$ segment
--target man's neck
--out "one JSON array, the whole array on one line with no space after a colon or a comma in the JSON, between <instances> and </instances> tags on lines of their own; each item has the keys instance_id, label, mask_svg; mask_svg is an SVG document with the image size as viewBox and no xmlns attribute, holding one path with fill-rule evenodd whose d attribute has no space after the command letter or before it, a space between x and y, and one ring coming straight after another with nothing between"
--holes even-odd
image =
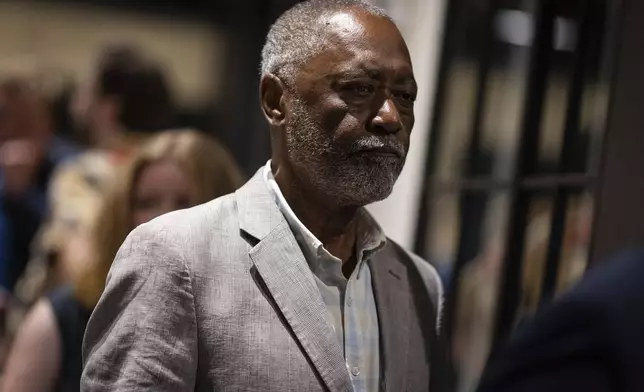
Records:
<instances>
[{"instance_id":1,"label":"man's neck","mask_svg":"<svg viewBox=\"0 0 644 392\"><path fill-rule=\"evenodd\" d=\"M286 201L298 218L322 243L329 252L340 259L345 263L351 260L354 254L356 239L357 218L358 207L338 207L324 201L319 195L309 194L293 180L288 180L286 175L278 171L274 176Z\"/></svg>"}]
</instances>

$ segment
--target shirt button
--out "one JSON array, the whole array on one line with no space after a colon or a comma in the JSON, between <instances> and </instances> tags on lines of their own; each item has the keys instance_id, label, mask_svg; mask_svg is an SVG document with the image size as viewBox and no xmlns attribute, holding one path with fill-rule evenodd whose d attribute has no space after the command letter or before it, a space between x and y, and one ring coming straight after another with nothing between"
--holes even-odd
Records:
<instances>
[{"instance_id":1,"label":"shirt button","mask_svg":"<svg viewBox=\"0 0 644 392\"><path fill-rule=\"evenodd\" d=\"M352 306L352 301L351 297L348 297L347 300L347 306L350 307Z\"/></svg>"},{"instance_id":2,"label":"shirt button","mask_svg":"<svg viewBox=\"0 0 644 392\"><path fill-rule=\"evenodd\" d=\"M353 376L358 376L360 373L360 371L359 367L356 366L351 369L351 372Z\"/></svg>"}]
</instances>

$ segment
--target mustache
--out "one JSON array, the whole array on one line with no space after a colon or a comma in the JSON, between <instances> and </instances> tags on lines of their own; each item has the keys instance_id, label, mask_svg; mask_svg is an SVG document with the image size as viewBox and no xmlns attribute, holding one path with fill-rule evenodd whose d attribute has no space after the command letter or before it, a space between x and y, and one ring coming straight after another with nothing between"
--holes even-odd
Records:
<instances>
[{"instance_id":1,"label":"mustache","mask_svg":"<svg viewBox=\"0 0 644 392\"><path fill-rule=\"evenodd\" d=\"M405 158L407 154L407 149L403 142L402 142L393 135L382 136L368 135L355 140L351 144L349 150L350 153L356 153L367 150L378 150L389 151L394 153L402 158Z\"/></svg>"}]
</instances>

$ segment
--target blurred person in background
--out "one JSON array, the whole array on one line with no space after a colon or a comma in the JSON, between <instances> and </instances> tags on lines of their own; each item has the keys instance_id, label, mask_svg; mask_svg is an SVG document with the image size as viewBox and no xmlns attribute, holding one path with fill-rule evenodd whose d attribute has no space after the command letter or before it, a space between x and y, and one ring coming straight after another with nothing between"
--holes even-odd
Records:
<instances>
[{"instance_id":1,"label":"blurred person in background","mask_svg":"<svg viewBox=\"0 0 644 392\"><path fill-rule=\"evenodd\" d=\"M6 238L1 241L9 247L2 250L5 256L0 267L0 283L6 292L13 292L15 283L23 271L30 257L31 244L48 210L47 195L53 180L54 172L61 163L79 152L71 145L54 136L52 126L51 110L45 98L38 89L35 80L15 78L6 80L0 83L0 186L1 216L4 221Z\"/></svg>"},{"instance_id":2,"label":"blurred person in background","mask_svg":"<svg viewBox=\"0 0 644 392\"><path fill-rule=\"evenodd\" d=\"M121 247L111 269L105 289L88 323L83 349L85 362L80 388L86 392L155 390L167 392L212 391L375 391L439 392L441 355L439 351L442 285L433 266L389 240L364 206L389 196L406 160L414 118L414 105L417 89L407 45L392 19L380 8L361 0L315 0L299 3L279 17L269 32L262 53L260 100L271 134L272 157L238 192L191 209L174 212L135 229Z\"/></svg>"},{"instance_id":3,"label":"blurred person in background","mask_svg":"<svg viewBox=\"0 0 644 392\"><path fill-rule=\"evenodd\" d=\"M114 44L105 48L99 57L95 73L90 79L81 85L72 99L70 110L74 121L88 144L94 148L109 151L125 152L132 148L131 134L150 134L166 129L168 124L172 123L175 112L169 84L160 64L148 57L144 51L135 46Z\"/></svg>"},{"instance_id":4,"label":"blurred person in background","mask_svg":"<svg viewBox=\"0 0 644 392\"><path fill-rule=\"evenodd\" d=\"M82 85L73 101L71 110L78 127L83 130L82 137L86 138L90 149L63 166L55 173L50 194L51 211L39 239L30 272L21 283L19 293L24 303L33 303L43 292L68 281L76 265L61 258L61 249L78 234L86 232L91 226L104 194L117 166L125 161L136 146L152 134L171 127L173 122L174 107L169 85L160 66L135 47L114 45L105 49L99 59L96 71L89 83Z\"/></svg>"},{"instance_id":5,"label":"blurred person in background","mask_svg":"<svg viewBox=\"0 0 644 392\"><path fill-rule=\"evenodd\" d=\"M20 329L9 357L2 382L2 391L23 392L66 392L79 391L81 371L81 345L87 320L103 289L106 276L119 247L133 228L165 213L203 203L234 191L243 181L239 170L228 151L216 141L194 131L166 131L147 142L108 187L108 192L91 232L83 237L76 237L63 252L74 258L80 258L88 268L73 279L74 285L59 287L37 303Z\"/></svg>"}]
</instances>

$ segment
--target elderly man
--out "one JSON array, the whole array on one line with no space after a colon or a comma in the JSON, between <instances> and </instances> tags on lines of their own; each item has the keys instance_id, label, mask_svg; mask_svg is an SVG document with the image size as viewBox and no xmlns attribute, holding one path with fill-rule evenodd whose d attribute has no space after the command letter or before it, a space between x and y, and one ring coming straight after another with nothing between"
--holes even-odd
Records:
<instances>
[{"instance_id":1,"label":"elderly man","mask_svg":"<svg viewBox=\"0 0 644 392\"><path fill-rule=\"evenodd\" d=\"M281 16L270 29L262 55L261 106L272 131L272 160L236 193L189 210L169 214L140 227L130 234L114 262L104 293L90 321L85 338L85 365L81 386L82 391L354 391L429 391L438 355L438 328L442 286L433 268L388 239L362 206L388 197L404 164L414 119L414 101L417 91L407 47L394 23L380 9L360 0L302 2Z\"/></svg>"}]
</instances>

